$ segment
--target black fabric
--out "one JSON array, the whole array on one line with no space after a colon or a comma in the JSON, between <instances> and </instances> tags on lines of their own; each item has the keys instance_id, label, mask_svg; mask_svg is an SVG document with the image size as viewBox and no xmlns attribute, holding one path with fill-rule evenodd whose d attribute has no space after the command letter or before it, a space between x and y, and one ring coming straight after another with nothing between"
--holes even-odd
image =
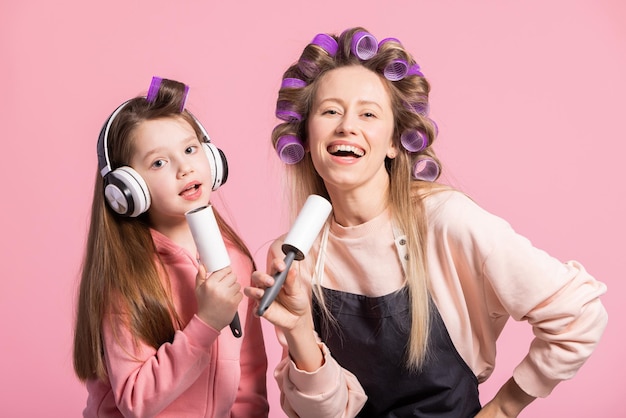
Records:
<instances>
[{"instance_id":1,"label":"black fabric","mask_svg":"<svg viewBox=\"0 0 626 418\"><path fill-rule=\"evenodd\" d=\"M335 318L335 323L323 320L319 304L314 299L314 321L316 330L341 366L355 374L369 398L357 417L384 417L461 418L475 416L481 408L478 395L478 383L474 374L455 349L435 304L430 302L431 316L430 351L423 368L416 372L410 372L406 366L406 350L411 323L408 292L406 288L388 295L373 298L324 288L325 304Z\"/></svg>"}]
</instances>

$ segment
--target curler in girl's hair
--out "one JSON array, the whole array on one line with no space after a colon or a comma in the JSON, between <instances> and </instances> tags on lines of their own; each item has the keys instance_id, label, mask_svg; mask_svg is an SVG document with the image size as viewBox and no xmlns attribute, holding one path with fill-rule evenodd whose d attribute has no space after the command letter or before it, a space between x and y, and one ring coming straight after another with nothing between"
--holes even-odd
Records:
<instances>
[{"instance_id":1,"label":"curler in girl's hair","mask_svg":"<svg viewBox=\"0 0 626 418\"><path fill-rule=\"evenodd\" d=\"M303 159L305 152L303 145L299 138L293 135L284 135L279 138L276 144L276 150L278 154L281 161L287 164L293 164L297 163Z\"/></svg>"},{"instance_id":2,"label":"curler in girl's hair","mask_svg":"<svg viewBox=\"0 0 626 418\"><path fill-rule=\"evenodd\" d=\"M181 100L180 112L184 112L183 111L185 108L186 103L189 91L189 86L187 85L185 85L184 95L182 101Z\"/></svg>"},{"instance_id":3,"label":"curler in girl's hair","mask_svg":"<svg viewBox=\"0 0 626 418\"><path fill-rule=\"evenodd\" d=\"M302 88L307 86L307 84L305 81L298 78L284 78L281 83L281 89L284 88Z\"/></svg>"},{"instance_id":4,"label":"curler in girl's hair","mask_svg":"<svg viewBox=\"0 0 626 418\"><path fill-rule=\"evenodd\" d=\"M146 96L146 100L151 103L155 101L163 79L160 77L153 76L152 80ZM185 84L184 91L182 101L181 100L180 113L184 110L189 91L189 86Z\"/></svg>"},{"instance_id":5,"label":"curler in girl's hair","mask_svg":"<svg viewBox=\"0 0 626 418\"><path fill-rule=\"evenodd\" d=\"M146 99L148 102L152 102L156 99L162 80L163 79L159 77L153 76L151 83L149 87Z\"/></svg>"},{"instance_id":6,"label":"curler in girl's hair","mask_svg":"<svg viewBox=\"0 0 626 418\"><path fill-rule=\"evenodd\" d=\"M402 59L394 59L384 67L383 74L389 81L398 81L404 78L407 74L409 69L406 61Z\"/></svg>"},{"instance_id":7,"label":"curler in girl's hair","mask_svg":"<svg viewBox=\"0 0 626 418\"><path fill-rule=\"evenodd\" d=\"M276 117L284 121L291 123L298 122L302 120L302 115L294 110L293 111L293 106L290 102L283 100L277 101L276 113Z\"/></svg>"},{"instance_id":8,"label":"curler in girl's hair","mask_svg":"<svg viewBox=\"0 0 626 418\"><path fill-rule=\"evenodd\" d=\"M362 60L367 60L373 57L377 53L378 49L378 44L376 38L368 32L358 31L353 36L351 44L351 50L352 54L356 56Z\"/></svg>"},{"instance_id":9,"label":"curler in girl's hair","mask_svg":"<svg viewBox=\"0 0 626 418\"><path fill-rule=\"evenodd\" d=\"M434 181L438 178L439 174L439 166L432 158L428 157L420 157L415 161L412 172L412 176L415 180L430 181L430 182Z\"/></svg>"},{"instance_id":10,"label":"curler in girl's hair","mask_svg":"<svg viewBox=\"0 0 626 418\"><path fill-rule=\"evenodd\" d=\"M338 43L333 37L329 35L324 33L320 33L315 36L311 42L311 44L318 46L327 52L330 56L334 57L338 49Z\"/></svg>"},{"instance_id":11,"label":"curler in girl's hair","mask_svg":"<svg viewBox=\"0 0 626 418\"><path fill-rule=\"evenodd\" d=\"M428 139L426 135L420 130L416 129L406 129L401 135L400 139L401 143L406 150L410 152L418 152L424 150L428 145Z\"/></svg>"}]
</instances>

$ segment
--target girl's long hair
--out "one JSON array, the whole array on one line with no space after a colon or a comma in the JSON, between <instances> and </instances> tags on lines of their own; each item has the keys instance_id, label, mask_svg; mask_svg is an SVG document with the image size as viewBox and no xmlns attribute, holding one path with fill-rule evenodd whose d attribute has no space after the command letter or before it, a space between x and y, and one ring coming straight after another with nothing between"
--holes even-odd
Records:
<instances>
[{"instance_id":1,"label":"girl's long hair","mask_svg":"<svg viewBox=\"0 0 626 418\"><path fill-rule=\"evenodd\" d=\"M169 285L169 278L165 277L151 234L148 216L144 213L135 218L123 217L115 213L105 202L103 179L98 171L95 180L88 237L82 267L76 314L73 357L74 370L80 380L95 379L105 379L107 374L102 336L104 316L116 313L137 340L156 348L173 340L175 331L183 326L174 306ZM163 80L155 100L149 102L143 97L132 98L120 112L112 123L108 138L108 148L112 169L128 164L131 158L134 132L141 122L162 118L183 118L195 129L199 139L202 133L191 113L181 110L186 94L184 84L171 80ZM215 210L217 222L226 240L231 242L254 262L248 249L242 240Z\"/></svg>"},{"instance_id":2,"label":"girl's long hair","mask_svg":"<svg viewBox=\"0 0 626 418\"><path fill-rule=\"evenodd\" d=\"M352 38L360 32L367 32L365 28L357 27L344 31L340 36L329 35L338 42L338 49L335 55L329 54L327 49L313 42L305 47L298 61L285 71L282 79L293 78L304 81L303 86L284 83L278 93L277 110L288 108L300 115L276 126L272 133L272 144L276 148L279 139L285 135L294 135L306 145L307 137L307 122L320 77L331 70L345 66L360 65L378 74L386 87L391 99L395 122L393 140L399 151L397 158L385 160L390 180L390 203L393 221L407 237L408 255L406 266L406 277L412 308L412 324L407 355L407 366L411 369L419 369L423 363L427 353L430 321L426 249L427 243L427 222L423 201L425 195L443 187L434 182L417 181L412 178L413 167L418 159L428 157L441 172L441 165L431 146L437 135L437 126L428 116L429 83L419 71L396 81L390 81L383 76L384 68L394 60L404 60L410 67L418 64L397 39L388 39L380 44L378 51L371 59L362 60L351 51ZM287 188L290 194L292 217L296 215L310 194L317 194L329 198L324 182L314 168L310 153L306 153L300 162L287 165ZM417 129L426 136L428 143L425 149L418 152L407 152L401 144L400 137L406 129ZM320 282L314 278L313 291L316 298L323 301ZM328 322L333 322L327 309L325 315Z\"/></svg>"}]
</instances>

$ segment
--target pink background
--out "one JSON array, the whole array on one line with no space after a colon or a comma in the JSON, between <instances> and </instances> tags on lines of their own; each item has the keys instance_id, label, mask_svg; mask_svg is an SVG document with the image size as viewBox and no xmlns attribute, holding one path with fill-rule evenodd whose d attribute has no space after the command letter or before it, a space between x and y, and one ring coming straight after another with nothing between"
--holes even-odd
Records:
<instances>
[{"instance_id":1,"label":"pink background","mask_svg":"<svg viewBox=\"0 0 626 418\"><path fill-rule=\"evenodd\" d=\"M267 242L286 229L279 162L267 142L275 121L273 111L281 74L317 32L336 32L361 24L379 38L397 36L414 54L432 83L432 115L440 127L437 149L446 166L444 179L469 193L485 208L509 220L518 231L561 260L577 259L610 288L603 300L610 314L610 325L598 349L574 380L561 384L549 399L536 401L522 417L623 417L625 363L623 355L624 279L619 266L624 260L625 210L623 162L626 83L626 9L621 0L437 1L240 1L28 1L3 1L0 6L0 40L2 88L0 92L0 177L2 184L0 312L2 339L0 343L0 415L5 417L80 416L87 393L72 373L71 352L74 301L86 232L96 161L96 137L105 118L123 100L145 92L153 75L178 79L192 86L188 107L203 121L214 141L228 156L231 170L228 184L219 192L222 205L264 269ZM524 353L531 335L525 324L510 323L500 341L497 371L481 389L483 400L489 400ZM271 371L280 356L271 327L265 325L270 371L268 376L272 417L282 416Z\"/></svg>"}]
</instances>

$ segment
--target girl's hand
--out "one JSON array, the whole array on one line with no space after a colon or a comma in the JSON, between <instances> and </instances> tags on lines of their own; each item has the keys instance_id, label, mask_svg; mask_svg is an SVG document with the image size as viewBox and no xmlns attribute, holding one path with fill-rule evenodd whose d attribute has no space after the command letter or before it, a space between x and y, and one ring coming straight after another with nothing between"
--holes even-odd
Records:
<instances>
[{"instance_id":1,"label":"girl's hand","mask_svg":"<svg viewBox=\"0 0 626 418\"><path fill-rule=\"evenodd\" d=\"M200 264L196 278L196 296L198 304L198 315L202 320L215 329L220 331L231 322L243 297L241 290L241 285L238 283L237 278L230 266L224 268L207 275L206 268Z\"/></svg>"}]
</instances>

